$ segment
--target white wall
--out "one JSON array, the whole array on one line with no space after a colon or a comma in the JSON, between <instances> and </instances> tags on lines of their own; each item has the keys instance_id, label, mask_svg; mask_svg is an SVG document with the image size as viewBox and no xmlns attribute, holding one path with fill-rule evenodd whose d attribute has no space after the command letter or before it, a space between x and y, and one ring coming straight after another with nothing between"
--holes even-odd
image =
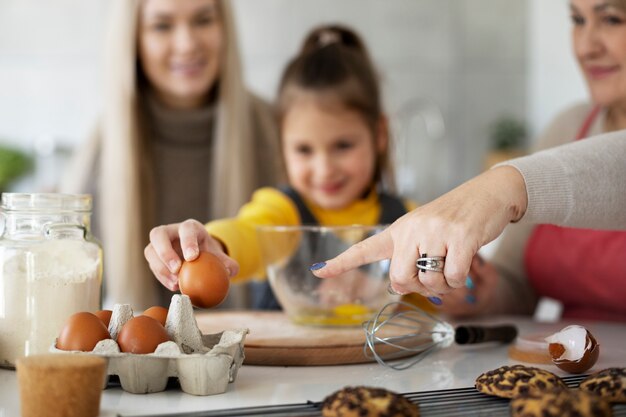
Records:
<instances>
[{"instance_id":1,"label":"white wall","mask_svg":"<svg viewBox=\"0 0 626 417\"><path fill-rule=\"evenodd\" d=\"M525 121L527 107L526 20L527 4L518 0L263 0L235 0L246 78L253 89L268 98L273 98L281 71L288 59L296 53L304 37L311 28L322 23L339 22L355 28L364 38L381 75L386 107L395 128L394 140L400 152L397 163L404 174L399 180L406 195L418 201L428 201L484 169L483 156L488 146L488 127L499 116L511 115ZM435 126L438 110L446 128L430 134L424 127L424 120Z\"/></svg>"},{"instance_id":2,"label":"white wall","mask_svg":"<svg viewBox=\"0 0 626 417\"><path fill-rule=\"evenodd\" d=\"M507 114L526 120L527 109L533 110L531 122L535 126L537 115L549 117L548 112L528 103L528 91L549 94L544 84L555 86L551 80L538 84L532 81L529 89L527 55L529 37L527 11L533 12L542 38L551 40L549 17L560 13L556 4L564 4L563 0L234 0L239 26L246 78L252 88L268 98L273 96L280 72L287 59L295 53L304 35L314 25L324 22L345 22L362 33L381 72L386 105L398 132L396 139L403 154L409 196L422 201L430 199L483 169L482 157L488 146L488 128L495 118ZM84 139L99 111L101 92L99 86L102 38L108 0L0 0L0 141L14 143L31 150L41 138L53 138L60 143L74 146ZM429 137L422 121L424 104L441 111L445 124L444 134L435 139ZM533 67L542 69L541 74L552 74L542 62L545 57L539 56ZM553 100L562 99L563 90L548 96ZM548 99L532 99L534 103L548 104ZM406 111L416 101L421 109ZM46 171L40 178L55 178ZM563 82L562 75L556 75L557 81Z\"/></svg>"},{"instance_id":3,"label":"white wall","mask_svg":"<svg viewBox=\"0 0 626 417\"><path fill-rule=\"evenodd\" d=\"M100 49L107 0L0 0L0 142L11 143L27 148L40 138L53 136L62 142L72 145L82 139L97 114L100 102L99 75Z\"/></svg>"},{"instance_id":4,"label":"white wall","mask_svg":"<svg viewBox=\"0 0 626 417\"><path fill-rule=\"evenodd\" d=\"M529 9L528 14L529 23L528 38L528 108L527 113L530 126L535 135L548 124L555 115L566 107L577 101L584 100L588 97L583 78L579 71L573 55L570 38L571 25L567 0L528 0Z\"/></svg>"}]
</instances>

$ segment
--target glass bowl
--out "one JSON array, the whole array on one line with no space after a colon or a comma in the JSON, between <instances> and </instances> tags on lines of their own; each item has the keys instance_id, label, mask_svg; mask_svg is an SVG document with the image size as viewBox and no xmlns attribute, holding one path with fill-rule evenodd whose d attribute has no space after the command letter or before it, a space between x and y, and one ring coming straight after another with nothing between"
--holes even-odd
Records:
<instances>
[{"instance_id":1,"label":"glass bowl","mask_svg":"<svg viewBox=\"0 0 626 417\"><path fill-rule=\"evenodd\" d=\"M374 315L387 303L398 300L399 296L390 294L387 290L389 280L388 276L389 260L384 260L365 265L331 279L321 279L314 276L308 269L312 264L333 258L354 244L383 230L385 226L372 226L353 225L328 227L322 226L258 226L257 233L262 257L270 285L278 301L289 318L297 324L320 326L359 326Z\"/></svg>"}]
</instances>

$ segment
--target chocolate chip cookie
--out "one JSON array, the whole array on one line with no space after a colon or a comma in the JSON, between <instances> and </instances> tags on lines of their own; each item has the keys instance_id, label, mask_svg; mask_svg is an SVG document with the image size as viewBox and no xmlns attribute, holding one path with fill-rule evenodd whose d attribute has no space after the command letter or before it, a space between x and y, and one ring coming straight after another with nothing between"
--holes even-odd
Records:
<instances>
[{"instance_id":1,"label":"chocolate chip cookie","mask_svg":"<svg viewBox=\"0 0 626 417\"><path fill-rule=\"evenodd\" d=\"M533 391L517 396L510 402L511 417L608 417L612 416L612 411L610 403L596 395L581 391L557 388L546 392Z\"/></svg>"},{"instance_id":2,"label":"chocolate chip cookie","mask_svg":"<svg viewBox=\"0 0 626 417\"><path fill-rule=\"evenodd\" d=\"M565 384L559 377L548 371L533 367L528 367L521 365L515 365L513 366L504 366L487 372L482 374L476 379L475 386L478 391L489 395L493 395L505 398L513 398L520 394L524 394L536 390L543 391L555 388L568 388Z\"/></svg>"},{"instance_id":3,"label":"chocolate chip cookie","mask_svg":"<svg viewBox=\"0 0 626 417\"><path fill-rule=\"evenodd\" d=\"M580 384L580 390L596 394L600 396L608 401L616 403L626 403L626 368L609 368L591 375L583 380Z\"/></svg>"},{"instance_id":4,"label":"chocolate chip cookie","mask_svg":"<svg viewBox=\"0 0 626 417\"><path fill-rule=\"evenodd\" d=\"M322 413L323 417L360 417L364 416L373 417L419 417L420 414L418 406L399 394L380 388L358 386L356 387L347 387L332 394L326 397L322 403Z\"/></svg>"}]
</instances>

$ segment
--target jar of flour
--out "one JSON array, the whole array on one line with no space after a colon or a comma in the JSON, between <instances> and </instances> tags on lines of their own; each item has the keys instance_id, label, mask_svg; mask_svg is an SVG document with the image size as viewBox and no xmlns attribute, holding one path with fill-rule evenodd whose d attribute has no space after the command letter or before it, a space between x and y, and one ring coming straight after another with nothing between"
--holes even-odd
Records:
<instances>
[{"instance_id":1,"label":"jar of flour","mask_svg":"<svg viewBox=\"0 0 626 417\"><path fill-rule=\"evenodd\" d=\"M97 311L101 305L102 267L102 248L90 233L90 221L92 200L90 195L3 193L0 206L0 366L13 368L18 357L47 352L68 317L78 311Z\"/></svg>"}]
</instances>

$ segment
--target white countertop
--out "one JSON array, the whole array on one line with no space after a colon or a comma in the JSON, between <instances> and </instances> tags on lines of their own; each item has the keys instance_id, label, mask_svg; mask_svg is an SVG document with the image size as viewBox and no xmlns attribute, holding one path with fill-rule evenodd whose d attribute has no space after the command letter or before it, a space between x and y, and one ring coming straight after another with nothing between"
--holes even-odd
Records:
<instances>
[{"instance_id":1,"label":"white countertop","mask_svg":"<svg viewBox=\"0 0 626 417\"><path fill-rule=\"evenodd\" d=\"M519 363L508 358L506 346L491 345L454 346L431 354L409 370L396 371L377 364L307 367L279 367L243 366L239 371L236 382L230 384L226 393L212 396L194 396L172 389L158 393L138 395L125 392L120 388L104 389L101 402L101 416L114 416L118 413L137 414L179 412L224 409L253 406L304 403L308 400L319 401L329 394L347 385L365 385L383 387L400 393L409 392L471 387L479 374L503 365ZM521 335L545 331L556 331L570 324L581 324L589 329L601 345L599 361L589 373L613 366L626 367L626 324L590 322L566 322L555 324L532 323L529 319L508 317L488 320L489 324L516 323ZM19 415L19 394L15 371L0 369L0 417L13 417ZM555 366L542 366L559 375L566 375Z\"/></svg>"}]
</instances>

